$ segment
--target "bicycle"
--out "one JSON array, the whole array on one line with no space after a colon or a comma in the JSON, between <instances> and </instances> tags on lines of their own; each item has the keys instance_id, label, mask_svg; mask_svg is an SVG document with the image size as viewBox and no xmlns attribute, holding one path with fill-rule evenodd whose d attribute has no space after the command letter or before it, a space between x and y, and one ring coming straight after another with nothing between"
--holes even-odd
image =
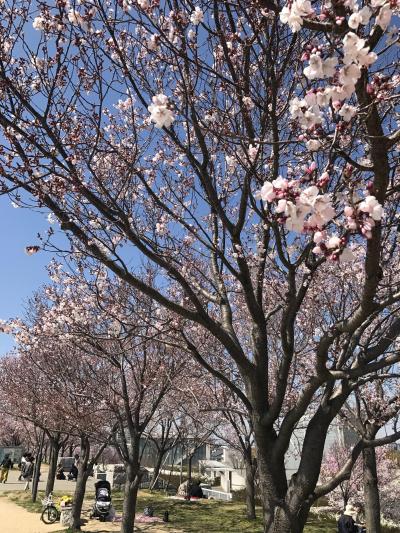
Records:
<instances>
[{"instance_id":1,"label":"bicycle","mask_svg":"<svg viewBox=\"0 0 400 533\"><path fill-rule=\"evenodd\" d=\"M55 504L51 493L49 496L43 500L42 499L42 504L44 508L41 515L41 520L46 524L52 524L60 519L60 512L57 508Z\"/></svg>"}]
</instances>

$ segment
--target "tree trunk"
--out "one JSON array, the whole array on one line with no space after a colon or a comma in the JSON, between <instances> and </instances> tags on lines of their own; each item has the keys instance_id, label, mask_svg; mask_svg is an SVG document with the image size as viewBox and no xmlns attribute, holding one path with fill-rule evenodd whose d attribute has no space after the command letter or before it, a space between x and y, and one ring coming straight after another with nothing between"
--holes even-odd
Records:
<instances>
[{"instance_id":1,"label":"tree trunk","mask_svg":"<svg viewBox=\"0 0 400 533\"><path fill-rule=\"evenodd\" d=\"M156 462L153 472L152 482L150 488L151 489L153 489L157 481L161 468L162 463L165 453L163 449L159 449Z\"/></svg>"},{"instance_id":2,"label":"tree trunk","mask_svg":"<svg viewBox=\"0 0 400 533\"><path fill-rule=\"evenodd\" d=\"M121 526L121 533L133 533L137 499L137 495L140 482L140 465L138 463L126 465L126 479L124 491L123 514Z\"/></svg>"},{"instance_id":3,"label":"tree trunk","mask_svg":"<svg viewBox=\"0 0 400 533\"><path fill-rule=\"evenodd\" d=\"M90 472L90 468L88 468L90 449L90 441L85 437L81 437L81 451L80 462L78 468L78 473L74 495L72 514L72 522L71 527L72 531L81 531L81 515L82 509L86 488L86 483Z\"/></svg>"},{"instance_id":4,"label":"tree trunk","mask_svg":"<svg viewBox=\"0 0 400 533\"><path fill-rule=\"evenodd\" d=\"M49 461L48 453L49 449L48 442L46 442L44 447L43 456L43 461L44 463L48 463ZM50 452L51 454L51 449Z\"/></svg>"},{"instance_id":5,"label":"tree trunk","mask_svg":"<svg viewBox=\"0 0 400 533\"><path fill-rule=\"evenodd\" d=\"M263 510L264 533L291 533L290 522L285 512L278 511L285 508L285 498L287 491L287 486L286 471L283 456L281 460L273 459L272 454L274 442L276 437L273 431L259 424L259 416L253 422L256 444L257 442L257 461L261 498Z\"/></svg>"},{"instance_id":6,"label":"tree trunk","mask_svg":"<svg viewBox=\"0 0 400 533\"><path fill-rule=\"evenodd\" d=\"M49 469L48 476L46 486L46 497L54 490L54 486L57 468L59 451L60 451L60 445L59 438L50 438L50 448Z\"/></svg>"},{"instance_id":7,"label":"tree trunk","mask_svg":"<svg viewBox=\"0 0 400 533\"><path fill-rule=\"evenodd\" d=\"M190 490L192 482L192 462L193 456L194 455L190 454L187 459L188 469L188 484L189 496L190 494Z\"/></svg>"},{"instance_id":8,"label":"tree trunk","mask_svg":"<svg viewBox=\"0 0 400 533\"><path fill-rule=\"evenodd\" d=\"M246 505L247 517L250 521L256 518L255 502L255 466L252 460L251 455L251 451L250 449L249 456L245 457L245 467L246 471L245 474L245 479L246 487L245 485L246 495Z\"/></svg>"},{"instance_id":9,"label":"tree trunk","mask_svg":"<svg viewBox=\"0 0 400 533\"><path fill-rule=\"evenodd\" d=\"M72 518L71 531L80 531L81 523L81 513L86 490L86 485L88 478L92 471L94 463L96 462L104 449L109 444L109 439L106 440L103 445L99 448L94 456L89 460L91 448L90 446L90 442L87 436L82 436L81 439L80 451L81 449L80 462L78 468L78 473L74 495L74 500L72 511Z\"/></svg>"},{"instance_id":10,"label":"tree trunk","mask_svg":"<svg viewBox=\"0 0 400 533\"><path fill-rule=\"evenodd\" d=\"M179 485L181 485L183 481L183 459L184 451L183 442L181 445L181 454L180 471L180 478Z\"/></svg>"},{"instance_id":11,"label":"tree trunk","mask_svg":"<svg viewBox=\"0 0 400 533\"><path fill-rule=\"evenodd\" d=\"M32 484L32 502L36 502L39 482L42 457L45 434L43 429L39 444L38 451L35 463Z\"/></svg>"},{"instance_id":12,"label":"tree trunk","mask_svg":"<svg viewBox=\"0 0 400 533\"><path fill-rule=\"evenodd\" d=\"M274 445L277 438L273 428L268 428L258 423L258 418L253 423L257 448L257 468L260 487L260 493L263 510L263 533L302 533L308 517L310 506L307 502L307 498L303 496L304 488L295 473L288 486L283 453L281 456L274 455Z\"/></svg>"},{"instance_id":13,"label":"tree trunk","mask_svg":"<svg viewBox=\"0 0 400 533\"><path fill-rule=\"evenodd\" d=\"M365 506L366 528L369 533L381 533L380 516L380 501L378 485L375 448L365 448L363 451L363 478L364 490Z\"/></svg>"},{"instance_id":14,"label":"tree trunk","mask_svg":"<svg viewBox=\"0 0 400 533\"><path fill-rule=\"evenodd\" d=\"M85 495L86 488L86 484L88 477L88 472L82 472L81 468L79 468L74 495L73 501L72 518L72 523L71 527L72 531L81 531L81 515L83 503Z\"/></svg>"}]
</instances>

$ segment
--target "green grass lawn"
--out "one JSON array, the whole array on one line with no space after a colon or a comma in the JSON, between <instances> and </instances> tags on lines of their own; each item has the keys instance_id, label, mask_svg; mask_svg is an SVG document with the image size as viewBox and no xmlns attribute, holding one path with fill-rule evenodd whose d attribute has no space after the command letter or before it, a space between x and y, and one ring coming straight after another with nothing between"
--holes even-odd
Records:
<instances>
[{"instance_id":1,"label":"green grass lawn","mask_svg":"<svg viewBox=\"0 0 400 533\"><path fill-rule=\"evenodd\" d=\"M145 506L150 505L154 507L156 515L161 516L165 510L169 510L171 523L165 524L167 530L176 528L186 533L258 533L262 532L262 523L260 518L254 521L247 520L245 513L245 505L241 503L224 503L213 500L206 500L187 502L183 500L173 500L148 491L141 491L138 503L138 512L142 512ZM336 531L335 522L327 519L318 519L312 518L305 529L305 533L332 533ZM123 494L113 494L113 502L116 510L121 512ZM261 514L259 508L257 513Z\"/></svg>"}]
</instances>

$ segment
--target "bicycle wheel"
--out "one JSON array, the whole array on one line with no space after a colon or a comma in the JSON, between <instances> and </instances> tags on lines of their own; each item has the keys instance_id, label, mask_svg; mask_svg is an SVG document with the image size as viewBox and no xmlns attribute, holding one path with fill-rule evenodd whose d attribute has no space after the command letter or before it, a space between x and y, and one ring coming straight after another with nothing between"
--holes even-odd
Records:
<instances>
[{"instance_id":1,"label":"bicycle wheel","mask_svg":"<svg viewBox=\"0 0 400 533\"><path fill-rule=\"evenodd\" d=\"M48 507L44 509L41 516L41 520L46 524L50 524L54 523L58 520L59 516L58 510L53 506L48 506Z\"/></svg>"}]
</instances>

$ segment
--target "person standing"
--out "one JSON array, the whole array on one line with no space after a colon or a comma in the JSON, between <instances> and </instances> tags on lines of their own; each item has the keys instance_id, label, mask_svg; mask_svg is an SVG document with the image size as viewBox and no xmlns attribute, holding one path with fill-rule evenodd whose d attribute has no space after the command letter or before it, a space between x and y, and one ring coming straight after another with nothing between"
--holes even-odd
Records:
<instances>
[{"instance_id":1,"label":"person standing","mask_svg":"<svg viewBox=\"0 0 400 533\"><path fill-rule=\"evenodd\" d=\"M25 482L26 482L24 490L26 491L29 490L30 486L30 482L32 479L34 468L34 459L31 455L26 458L26 462L23 469L22 476Z\"/></svg>"},{"instance_id":2,"label":"person standing","mask_svg":"<svg viewBox=\"0 0 400 533\"><path fill-rule=\"evenodd\" d=\"M26 464L27 460L28 453L24 453L21 458L20 467L20 473L18 479L18 481L22 481L23 479L23 475L24 465Z\"/></svg>"},{"instance_id":3,"label":"person standing","mask_svg":"<svg viewBox=\"0 0 400 533\"><path fill-rule=\"evenodd\" d=\"M6 455L0 465L0 483L6 483L8 476L9 471L13 464L9 456L10 455Z\"/></svg>"}]
</instances>

